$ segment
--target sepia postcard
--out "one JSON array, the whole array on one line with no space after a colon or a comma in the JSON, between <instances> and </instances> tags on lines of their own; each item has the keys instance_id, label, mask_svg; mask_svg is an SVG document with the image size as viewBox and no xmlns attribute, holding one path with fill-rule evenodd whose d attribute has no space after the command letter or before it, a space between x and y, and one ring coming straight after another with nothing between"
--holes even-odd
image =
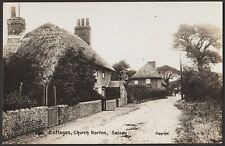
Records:
<instances>
[{"instance_id":1,"label":"sepia postcard","mask_svg":"<svg viewBox=\"0 0 225 146\"><path fill-rule=\"evenodd\" d=\"M219 144L223 145L223 94L222 21L222 2L216 1L186 2L3 2L3 63L3 73L2 144L9 144Z\"/></svg>"}]
</instances>

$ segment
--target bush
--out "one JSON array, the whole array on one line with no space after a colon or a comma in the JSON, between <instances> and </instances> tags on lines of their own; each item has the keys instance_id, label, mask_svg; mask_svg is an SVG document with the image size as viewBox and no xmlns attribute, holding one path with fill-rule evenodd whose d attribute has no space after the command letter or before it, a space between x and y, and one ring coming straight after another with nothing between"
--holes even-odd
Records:
<instances>
[{"instance_id":1,"label":"bush","mask_svg":"<svg viewBox=\"0 0 225 146\"><path fill-rule=\"evenodd\" d=\"M210 99L214 99L221 100L222 98L222 83L219 74L206 70L203 72L199 72L195 70L190 68L186 68L183 73L183 79L182 84L185 100L197 100L202 101Z\"/></svg>"},{"instance_id":2,"label":"bush","mask_svg":"<svg viewBox=\"0 0 225 146\"><path fill-rule=\"evenodd\" d=\"M77 93L77 89L74 85L70 84L72 85L61 86L63 85L56 85L57 93L57 104L61 104L74 105L79 103L80 102L90 101L97 100L103 100L101 99L105 98L96 91L92 89L81 90L78 92Z\"/></svg>"},{"instance_id":3,"label":"bush","mask_svg":"<svg viewBox=\"0 0 225 146\"><path fill-rule=\"evenodd\" d=\"M178 143L218 143L222 142L222 121L223 123L222 116L222 103L214 100L209 100L211 101L197 102L190 102L180 101L176 103L177 108L182 110L182 114L180 118L180 127L176 129L178 135L176 139L174 140Z\"/></svg>"},{"instance_id":4,"label":"bush","mask_svg":"<svg viewBox=\"0 0 225 146\"><path fill-rule=\"evenodd\" d=\"M14 54L7 59L9 60L4 59L4 78L3 76L4 82L4 95L8 94L16 90L19 90L21 82L25 85L23 88L23 93L26 94L31 90L32 86L32 84L34 84L40 80L39 75L40 65L34 59L24 56L20 56L16 54Z\"/></svg>"},{"instance_id":5,"label":"bush","mask_svg":"<svg viewBox=\"0 0 225 146\"><path fill-rule=\"evenodd\" d=\"M3 103L3 110L5 111L12 110L21 109L34 107L38 105L36 100L35 100L28 96L21 96L19 93L19 91L15 91L11 93L6 95L4 100Z\"/></svg>"},{"instance_id":6,"label":"bush","mask_svg":"<svg viewBox=\"0 0 225 146\"><path fill-rule=\"evenodd\" d=\"M57 101L59 101L59 104L76 104L81 101L89 101L98 99L100 97L93 88L96 81L94 74L96 70L96 63L95 58L90 58L90 59L86 57L82 50L80 50L77 52L73 52L73 50L68 50L70 51L66 52L65 57L61 58L57 67L56 68L52 78L52 80L50 84L58 86L57 87Z\"/></svg>"},{"instance_id":7,"label":"bush","mask_svg":"<svg viewBox=\"0 0 225 146\"><path fill-rule=\"evenodd\" d=\"M166 89L162 89L147 87L149 86L139 85L131 85L127 87L128 97L128 101L131 102L137 101L141 101L145 99L154 99L165 98L166 95L167 97L167 93Z\"/></svg>"},{"instance_id":8,"label":"bush","mask_svg":"<svg viewBox=\"0 0 225 146\"><path fill-rule=\"evenodd\" d=\"M89 91L83 92L80 97L81 97L79 100L79 102L91 101L98 100L102 100L106 98L104 97L96 91L95 90L91 90Z\"/></svg>"}]
</instances>

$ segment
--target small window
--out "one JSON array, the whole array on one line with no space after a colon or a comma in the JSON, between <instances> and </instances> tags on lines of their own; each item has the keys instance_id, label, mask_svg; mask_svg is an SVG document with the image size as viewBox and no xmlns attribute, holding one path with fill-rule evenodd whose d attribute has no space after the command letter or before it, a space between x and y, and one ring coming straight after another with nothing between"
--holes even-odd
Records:
<instances>
[{"instance_id":1,"label":"small window","mask_svg":"<svg viewBox=\"0 0 225 146\"><path fill-rule=\"evenodd\" d=\"M105 77L105 72L103 70L102 75L103 80Z\"/></svg>"},{"instance_id":2,"label":"small window","mask_svg":"<svg viewBox=\"0 0 225 146\"><path fill-rule=\"evenodd\" d=\"M150 79L146 79L146 84L150 84L151 82L151 80Z\"/></svg>"},{"instance_id":3,"label":"small window","mask_svg":"<svg viewBox=\"0 0 225 146\"><path fill-rule=\"evenodd\" d=\"M96 77L98 77L98 71L97 69L94 75Z\"/></svg>"},{"instance_id":4,"label":"small window","mask_svg":"<svg viewBox=\"0 0 225 146\"><path fill-rule=\"evenodd\" d=\"M138 84L138 80L136 80L135 79L134 84Z\"/></svg>"}]
</instances>

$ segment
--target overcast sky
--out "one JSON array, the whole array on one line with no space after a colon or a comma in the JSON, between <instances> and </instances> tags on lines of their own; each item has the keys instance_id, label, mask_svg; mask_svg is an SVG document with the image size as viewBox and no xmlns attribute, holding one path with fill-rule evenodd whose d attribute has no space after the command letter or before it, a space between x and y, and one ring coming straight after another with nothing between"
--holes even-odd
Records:
<instances>
[{"instance_id":1,"label":"overcast sky","mask_svg":"<svg viewBox=\"0 0 225 146\"><path fill-rule=\"evenodd\" d=\"M165 2L161 3L157 2L128 2L113 3L109 2L101 3L93 2L85 3L72 2L68 3L20 3L20 16L26 19L26 32L31 31L41 25L50 22L74 34L74 27L78 18L89 18L91 27L91 45L97 52L101 56L107 60L111 65L121 60L125 60L130 64L131 68L136 70L143 66L148 60L156 60L156 66L168 65L179 68L179 53L172 49L173 37L172 35L177 31L180 24L212 24L222 29L222 2L174 2ZM3 8L3 22L4 44L6 43L7 31L6 21L10 16L10 6L14 5L18 7L18 3L4 3ZM222 72L222 63L213 68L218 72ZM183 61L186 62L185 58ZM222 54L222 49L220 53Z\"/></svg>"}]
</instances>

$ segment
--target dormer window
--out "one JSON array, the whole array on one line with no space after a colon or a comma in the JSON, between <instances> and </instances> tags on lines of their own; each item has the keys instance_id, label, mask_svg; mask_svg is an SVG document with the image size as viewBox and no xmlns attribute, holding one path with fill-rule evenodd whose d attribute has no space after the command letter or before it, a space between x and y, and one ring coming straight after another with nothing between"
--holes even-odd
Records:
<instances>
[{"instance_id":1,"label":"dormer window","mask_svg":"<svg viewBox=\"0 0 225 146\"><path fill-rule=\"evenodd\" d=\"M102 73L102 77L104 80L105 76L105 71L103 71Z\"/></svg>"}]
</instances>

